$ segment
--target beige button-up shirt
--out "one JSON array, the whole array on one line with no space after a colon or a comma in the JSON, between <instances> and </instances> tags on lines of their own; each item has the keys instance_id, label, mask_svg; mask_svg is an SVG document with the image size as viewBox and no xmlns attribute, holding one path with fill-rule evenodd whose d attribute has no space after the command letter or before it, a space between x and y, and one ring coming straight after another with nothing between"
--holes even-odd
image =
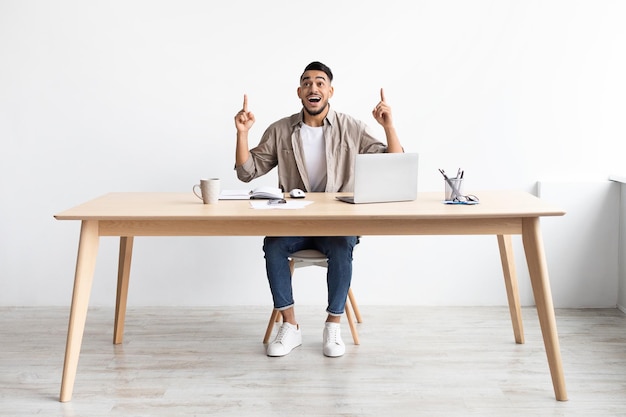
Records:
<instances>
[{"instance_id":1,"label":"beige button-up shirt","mask_svg":"<svg viewBox=\"0 0 626 417\"><path fill-rule=\"evenodd\" d=\"M310 191L300 131L303 121L303 111L279 120L270 125L264 133L258 145L249 151L251 156L243 165L236 167L237 176L241 181L248 182L265 174L278 165L278 186L286 192L298 187L305 191ZM356 155L362 153L383 153L387 151L387 146L372 136L366 124L348 115L336 112L331 108L324 121L323 127L327 168L326 192L352 192L354 187L354 164Z\"/></svg>"}]
</instances>

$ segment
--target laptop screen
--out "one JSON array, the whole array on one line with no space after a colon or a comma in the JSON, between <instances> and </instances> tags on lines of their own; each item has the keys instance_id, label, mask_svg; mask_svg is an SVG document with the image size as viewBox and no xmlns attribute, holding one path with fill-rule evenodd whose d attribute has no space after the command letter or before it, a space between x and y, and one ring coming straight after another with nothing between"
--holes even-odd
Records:
<instances>
[{"instance_id":1,"label":"laptop screen","mask_svg":"<svg viewBox=\"0 0 626 417\"><path fill-rule=\"evenodd\" d=\"M354 175L354 190L353 203L359 203L392 202L397 201L411 201L416 199L417 195L418 153L379 153L377 154L360 154L356 156Z\"/></svg>"}]
</instances>

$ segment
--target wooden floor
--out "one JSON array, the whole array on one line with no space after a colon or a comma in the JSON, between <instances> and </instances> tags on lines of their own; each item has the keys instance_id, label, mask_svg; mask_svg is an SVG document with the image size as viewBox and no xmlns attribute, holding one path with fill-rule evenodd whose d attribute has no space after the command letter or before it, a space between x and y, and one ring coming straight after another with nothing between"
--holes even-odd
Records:
<instances>
[{"instance_id":1,"label":"wooden floor","mask_svg":"<svg viewBox=\"0 0 626 417\"><path fill-rule=\"evenodd\" d=\"M68 315L68 308L0 308L0 416L264 416L446 416L585 416L626 416L626 316L618 310L556 310L569 402L555 400L535 309L524 308L525 345L515 345L507 308L484 307L454 308L360 306L366 322L359 325L361 346L353 346L346 322L342 326L347 348L344 358L325 358L321 351L322 325L325 315L321 308L303 307L298 310L304 345L285 358L267 358L261 342L269 311L265 308L137 308L128 310L124 345L112 346L113 309L92 309L89 313L73 398L68 404L58 402Z\"/></svg>"}]
</instances>

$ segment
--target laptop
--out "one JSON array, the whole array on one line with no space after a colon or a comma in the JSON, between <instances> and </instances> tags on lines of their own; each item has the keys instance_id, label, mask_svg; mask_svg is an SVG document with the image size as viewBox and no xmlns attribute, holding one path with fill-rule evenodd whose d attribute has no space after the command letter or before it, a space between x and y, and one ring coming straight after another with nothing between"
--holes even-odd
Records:
<instances>
[{"instance_id":1,"label":"laptop","mask_svg":"<svg viewBox=\"0 0 626 417\"><path fill-rule=\"evenodd\" d=\"M374 154L358 154L355 161L354 178L354 191L353 196L336 196L338 200L352 204L409 201L416 200L417 194L418 153L376 153Z\"/></svg>"}]
</instances>

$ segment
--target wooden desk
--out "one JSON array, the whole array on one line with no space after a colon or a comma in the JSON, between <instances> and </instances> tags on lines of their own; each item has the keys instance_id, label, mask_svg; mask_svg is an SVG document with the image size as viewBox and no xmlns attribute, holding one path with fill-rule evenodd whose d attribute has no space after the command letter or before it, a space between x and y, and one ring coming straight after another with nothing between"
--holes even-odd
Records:
<instances>
[{"instance_id":1,"label":"wooden desk","mask_svg":"<svg viewBox=\"0 0 626 417\"><path fill-rule=\"evenodd\" d=\"M114 335L114 343L122 343L133 240L134 236L202 236L381 235L497 235L515 340L518 344L524 342L520 305L512 250L511 235L521 234L556 399L563 401L567 400L559 343L539 220L540 216L562 216L564 212L525 192L494 191L478 193L482 203L474 206L455 206L441 204L441 193L421 193L415 202L354 205L338 202L331 193L308 193L307 199L315 202L300 210L252 210L248 201L221 201L216 205L204 205L191 193L111 193L55 215L58 220L78 220L82 221L60 396L60 401L65 402L71 399L82 341L100 236L120 236L120 249Z\"/></svg>"}]
</instances>

